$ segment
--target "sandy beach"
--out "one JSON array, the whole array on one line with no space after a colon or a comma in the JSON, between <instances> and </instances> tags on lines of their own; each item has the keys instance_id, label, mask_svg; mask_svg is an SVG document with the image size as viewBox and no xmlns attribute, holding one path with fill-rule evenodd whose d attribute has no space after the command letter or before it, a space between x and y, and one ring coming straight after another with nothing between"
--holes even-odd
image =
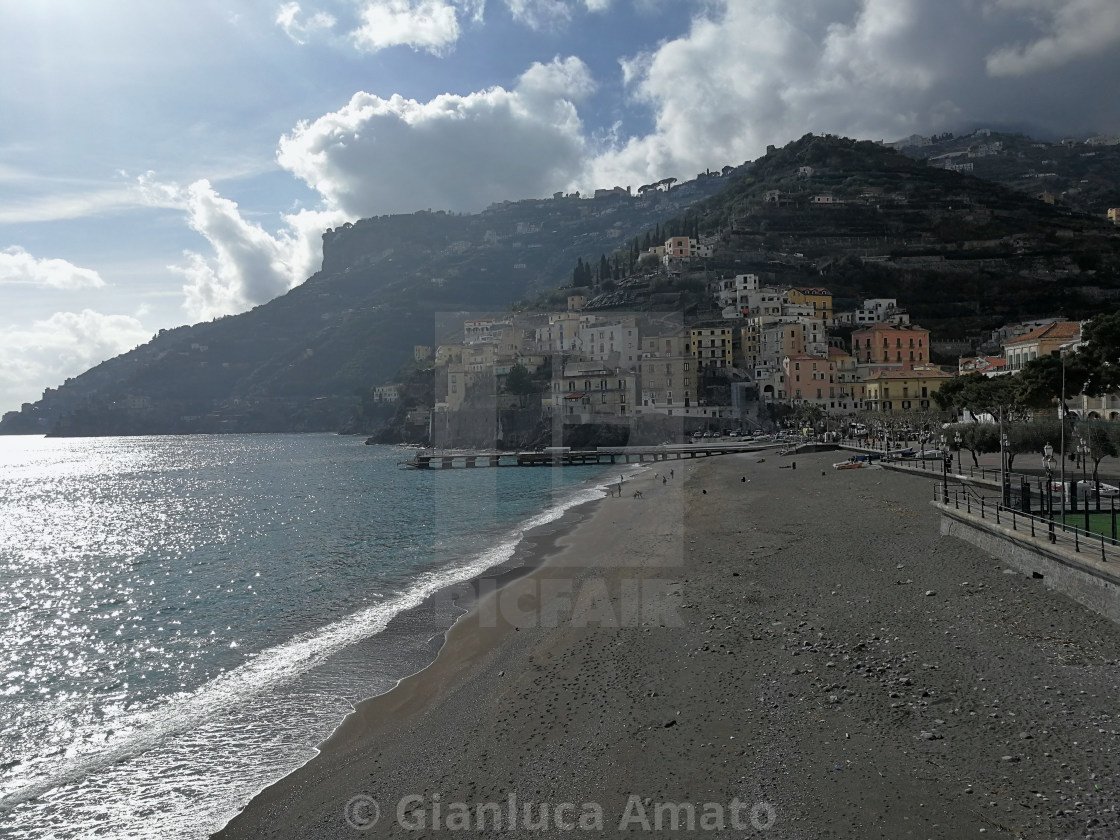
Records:
<instances>
[{"instance_id":1,"label":"sandy beach","mask_svg":"<svg viewBox=\"0 0 1120 840\"><path fill-rule=\"evenodd\" d=\"M361 704L310 763L258 795L217 838L438 836L468 827L476 833L552 837L585 828L607 833L781 837L1113 837L1120 826L1120 733L1114 701L1120 687L1120 629L1035 580L1013 573L963 541L939 536L929 480L882 470L832 471L830 454L782 458L733 455L658 466L596 505L574 528L542 544L543 565L488 595L452 628L434 663L387 694Z\"/></svg>"}]
</instances>

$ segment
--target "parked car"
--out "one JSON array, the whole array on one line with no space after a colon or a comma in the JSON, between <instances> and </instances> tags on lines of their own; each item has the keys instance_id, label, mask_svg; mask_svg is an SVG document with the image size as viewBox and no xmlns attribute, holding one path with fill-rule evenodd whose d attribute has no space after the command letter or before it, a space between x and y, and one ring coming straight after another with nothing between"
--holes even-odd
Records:
<instances>
[{"instance_id":1,"label":"parked car","mask_svg":"<svg viewBox=\"0 0 1120 840\"><path fill-rule=\"evenodd\" d=\"M1084 481L1076 479L1076 498L1097 498L1097 484L1091 480ZM1099 494L1101 498L1120 497L1120 487L1101 482L1099 486ZM1048 489L1054 494L1062 493L1062 485L1060 481L1051 481ZM1067 485L1074 479L1067 479Z\"/></svg>"}]
</instances>

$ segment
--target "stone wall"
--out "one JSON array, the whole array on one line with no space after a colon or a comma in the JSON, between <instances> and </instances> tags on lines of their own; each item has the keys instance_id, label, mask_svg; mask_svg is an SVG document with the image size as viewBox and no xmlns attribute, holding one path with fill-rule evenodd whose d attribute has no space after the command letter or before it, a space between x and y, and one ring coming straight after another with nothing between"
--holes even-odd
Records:
<instances>
[{"instance_id":1,"label":"stone wall","mask_svg":"<svg viewBox=\"0 0 1120 840\"><path fill-rule=\"evenodd\" d=\"M954 536L971 543L986 553L1021 573L1041 576L1046 586L1058 591L1111 620L1120 623L1120 562L1101 563L1099 543L1082 544L1081 553L1075 553L1071 544L1069 548L1051 545L1045 536L1032 538L1029 534L983 520L956 510L942 508L941 529L942 536Z\"/></svg>"}]
</instances>

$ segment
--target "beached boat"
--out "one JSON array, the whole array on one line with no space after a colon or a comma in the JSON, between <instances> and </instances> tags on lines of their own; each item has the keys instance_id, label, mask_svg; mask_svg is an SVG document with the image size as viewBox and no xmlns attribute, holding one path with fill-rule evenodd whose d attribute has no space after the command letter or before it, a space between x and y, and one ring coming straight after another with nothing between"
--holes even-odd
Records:
<instances>
[{"instance_id":1,"label":"beached boat","mask_svg":"<svg viewBox=\"0 0 1120 840\"><path fill-rule=\"evenodd\" d=\"M834 469L852 469L861 468L869 466L869 462L864 460L847 460L849 461L837 462L832 465Z\"/></svg>"}]
</instances>

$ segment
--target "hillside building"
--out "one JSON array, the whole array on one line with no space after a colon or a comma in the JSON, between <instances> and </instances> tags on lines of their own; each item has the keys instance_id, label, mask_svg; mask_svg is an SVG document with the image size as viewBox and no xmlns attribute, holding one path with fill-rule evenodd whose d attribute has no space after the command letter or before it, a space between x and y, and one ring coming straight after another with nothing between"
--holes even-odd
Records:
<instances>
[{"instance_id":1,"label":"hillside building","mask_svg":"<svg viewBox=\"0 0 1120 840\"><path fill-rule=\"evenodd\" d=\"M881 369L868 374L863 381L867 391L863 406L870 411L884 413L897 413L915 410L926 410L937 407L931 396L952 376L934 365L917 365L899 369Z\"/></svg>"},{"instance_id":2,"label":"hillside building","mask_svg":"<svg viewBox=\"0 0 1120 840\"><path fill-rule=\"evenodd\" d=\"M918 326L905 324L875 323L852 333L852 352L858 363L869 365L887 365L907 368L928 363L929 331Z\"/></svg>"},{"instance_id":3,"label":"hillside building","mask_svg":"<svg viewBox=\"0 0 1120 840\"><path fill-rule=\"evenodd\" d=\"M715 325L695 328L689 330L689 343L692 355L696 361L698 371L704 367L723 368L732 368L734 358L734 329L729 326Z\"/></svg>"},{"instance_id":4,"label":"hillside building","mask_svg":"<svg viewBox=\"0 0 1120 840\"><path fill-rule=\"evenodd\" d=\"M560 374L552 379L552 403L562 414L563 422L576 424L626 422L633 413L636 401L636 374L607 366L597 362L573 362L564 366Z\"/></svg>"},{"instance_id":5,"label":"hillside building","mask_svg":"<svg viewBox=\"0 0 1120 840\"><path fill-rule=\"evenodd\" d=\"M1074 344L1080 341L1081 331L1081 322L1057 321L1004 342L1003 347L1008 371L1012 373L1018 372L1029 361L1047 355L1065 345Z\"/></svg>"}]
</instances>

